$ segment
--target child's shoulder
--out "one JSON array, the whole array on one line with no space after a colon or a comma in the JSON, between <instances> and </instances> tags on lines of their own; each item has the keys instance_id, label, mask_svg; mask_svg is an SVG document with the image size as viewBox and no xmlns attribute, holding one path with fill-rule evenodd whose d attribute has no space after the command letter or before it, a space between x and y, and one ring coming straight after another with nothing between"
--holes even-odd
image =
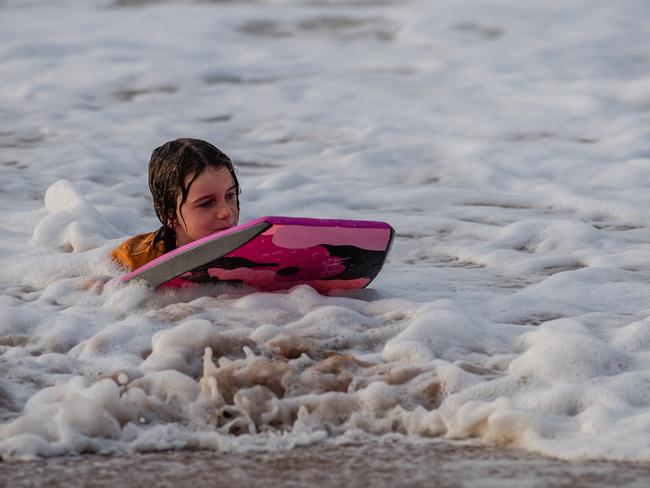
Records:
<instances>
[{"instance_id":1,"label":"child's shoulder","mask_svg":"<svg viewBox=\"0 0 650 488\"><path fill-rule=\"evenodd\" d=\"M160 256L165 253L165 248L163 240L161 237L161 228L157 231L138 235L128 239L113 250L111 254L112 258L120 264L129 269L134 270Z\"/></svg>"}]
</instances>

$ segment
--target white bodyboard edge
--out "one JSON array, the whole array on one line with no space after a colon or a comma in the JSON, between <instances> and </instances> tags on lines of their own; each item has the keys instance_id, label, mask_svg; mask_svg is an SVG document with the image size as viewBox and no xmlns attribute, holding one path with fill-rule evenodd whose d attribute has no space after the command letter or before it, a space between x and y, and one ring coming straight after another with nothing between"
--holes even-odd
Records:
<instances>
[{"instance_id":1,"label":"white bodyboard edge","mask_svg":"<svg viewBox=\"0 0 650 488\"><path fill-rule=\"evenodd\" d=\"M179 255L174 256L132 277L129 281L136 280L142 280L155 288L183 274L213 261L235 250L266 230L273 225L267 222L261 222L247 228L233 232L202 244Z\"/></svg>"}]
</instances>

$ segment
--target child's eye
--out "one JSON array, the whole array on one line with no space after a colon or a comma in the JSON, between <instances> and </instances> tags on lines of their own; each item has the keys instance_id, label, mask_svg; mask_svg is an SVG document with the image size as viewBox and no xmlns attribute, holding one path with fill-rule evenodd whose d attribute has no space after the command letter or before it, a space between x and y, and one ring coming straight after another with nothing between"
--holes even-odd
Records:
<instances>
[{"instance_id":1,"label":"child's eye","mask_svg":"<svg viewBox=\"0 0 650 488\"><path fill-rule=\"evenodd\" d=\"M206 208L212 205L213 201L214 200L207 200L198 205L200 206L198 207Z\"/></svg>"},{"instance_id":2,"label":"child's eye","mask_svg":"<svg viewBox=\"0 0 650 488\"><path fill-rule=\"evenodd\" d=\"M236 198L237 195L236 192L231 192L226 195L226 199L228 200L232 200Z\"/></svg>"}]
</instances>

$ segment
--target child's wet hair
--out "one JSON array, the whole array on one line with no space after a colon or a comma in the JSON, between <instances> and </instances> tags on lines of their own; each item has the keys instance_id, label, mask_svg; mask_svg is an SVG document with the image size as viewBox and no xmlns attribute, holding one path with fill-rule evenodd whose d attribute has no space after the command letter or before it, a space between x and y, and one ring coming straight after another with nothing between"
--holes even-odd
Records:
<instances>
[{"instance_id":1,"label":"child's wet hair","mask_svg":"<svg viewBox=\"0 0 650 488\"><path fill-rule=\"evenodd\" d=\"M239 198L240 188L231 159L215 146L203 140L188 138L180 138L165 143L153 151L149 164L149 186L153 199L154 211L163 225L162 235L167 249L173 249L175 245L175 234L173 228L174 223L177 217L176 212L178 194L181 194L181 206L186 200L191 186L195 179L207 168L228 169L233 179L237 196L237 206L239 210ZM191 175L191 180L186 184L187 177Z\"/></svg>"}]
</instances>

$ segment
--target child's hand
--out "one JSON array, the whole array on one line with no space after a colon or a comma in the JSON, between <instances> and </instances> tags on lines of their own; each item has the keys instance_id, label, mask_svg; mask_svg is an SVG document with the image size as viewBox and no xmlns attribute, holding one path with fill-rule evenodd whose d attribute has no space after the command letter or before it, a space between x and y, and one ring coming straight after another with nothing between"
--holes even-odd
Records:
<instances>
[{"instance_id":1,"label":"child's hand","mask_svg":"<svg viewBox=\"0 0 650 488\"><path fill-rule=\"evenodd\" d=\"M112 277L107 276L103 276L94 276L90 277L81 284L81 289L85 289L93 292L99 295L103 292L104 286Z\"/></svg>"}]
</instances>

